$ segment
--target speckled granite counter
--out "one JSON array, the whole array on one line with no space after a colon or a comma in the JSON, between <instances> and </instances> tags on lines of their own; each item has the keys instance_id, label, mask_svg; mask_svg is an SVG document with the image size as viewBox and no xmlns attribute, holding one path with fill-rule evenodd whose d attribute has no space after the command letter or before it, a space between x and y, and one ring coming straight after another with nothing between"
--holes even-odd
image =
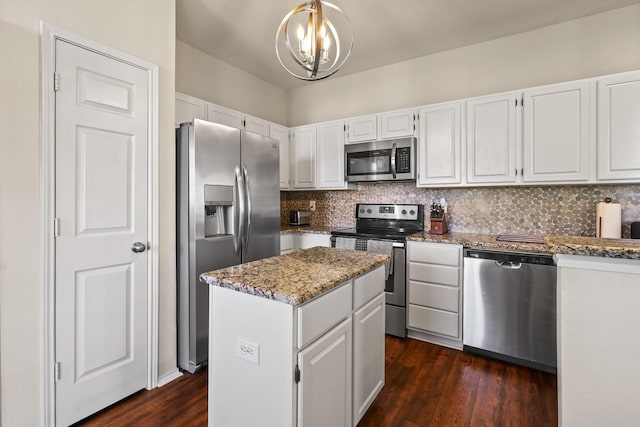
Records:
<instances>
[{"instance_id":1,"label":"speckled granite counter","mask_svg":"<svg viewBox=\"0 0 640 427\"><path fill-rule=\"evenodd\" d=\"M218 286L294 305L299 305L330 290L343 283L367 272L389 260L389 256L358 251L321 247L315 247L310 249L296 251L289 254L268 258L240 265L204 273L200 276L200 280L210 285Z\"/></svg>"},{"instance_id":2,"label":"speckled granite counter","mask_svg":"<svg viewBox=\"0 0 640 427\"><path fill-rule=\"evenodd\" d=\"M330 234L334 230L341 228L345 228L347 227L336 227L316 226L306 225L302 226L292 225L281 225L280 230L281 233L301 233L324 234Z\"/></svg>"},{"instance_id":3,"label":"speckled granite counter","mask_svg":"<svg viewBox=\"0 0 640 427\"><path fill-rule=\"evenodd\" d=\"M640 260L640 240L624 239L608 239L588 237L568 236L545 236L545 244L497 241L495 235L470 233L449 233L442 235L436 235L426 232L413 234L407 240L457 244L470 248L496 250L508 250L539 253L580 255L589 256L634 259Z\"/></svg>"}]
</instances>

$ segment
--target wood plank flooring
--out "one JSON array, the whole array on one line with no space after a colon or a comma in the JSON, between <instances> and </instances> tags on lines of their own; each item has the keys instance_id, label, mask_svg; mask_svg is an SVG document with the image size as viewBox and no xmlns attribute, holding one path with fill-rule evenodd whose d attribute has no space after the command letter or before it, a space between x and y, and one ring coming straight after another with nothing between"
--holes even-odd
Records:
<instances>
[{"instance_id":1,"label":"wood plank flooring","mask_svg":"<svg viewBox=\"0 0 640 427\"><path fill-rule=\"evenodd\" d=\"M401 426L406 427L439 426L557 426L557 402L556 379L554 375L410 339L402 339L386 336L386 385L370 409L360 422L359 427ZM85 426L207 426L207 373L202 372L194 375L186 374L162 388L140 392L76 425Z\"/></svg>"}]
</instances>

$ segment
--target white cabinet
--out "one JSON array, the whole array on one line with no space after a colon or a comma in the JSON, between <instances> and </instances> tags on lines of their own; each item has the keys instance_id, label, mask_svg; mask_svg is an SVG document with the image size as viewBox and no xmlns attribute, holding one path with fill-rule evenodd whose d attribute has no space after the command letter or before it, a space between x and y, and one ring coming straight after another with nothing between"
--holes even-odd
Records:
<instances>
[{"instance_id":1,"label":"white cabinet","mask_svg":"<svg viewBox=\"0 0 640 427\"><path fill-rule=\"evenodd\" d=\"M271 123L269 130L269 136L279 141L279 156L280 190L288 190L290 186L290 172L289 143L289 130L285 127Z\"/></svg>"},{"instance_id":2,"label":"white cabinet","mask_svg":"<svg viewBox=\"0 0 640 427\"><path fill-rule=\"evenodd\" d=\"M298 426L351 426L352 394L352 321L348 318L298 354L298 363L301 373L298 388Z\"/></svg>"},{"instance_id":3,"label":"white cabinet","mask_svg":"<svg viewBox=\"0 0 640 427\"><path fill-rule=\"evenodd\" d=\"M316 152L316 125L310 125L293 128L290 141L292 168L291 169L292 174L291 187L294 189L307 189L314 188L316 184L315 162Z\"/></svg>"},{"instance_id":4,"label":"white cabinet","mask_svg":"<svg viewBox=\"0 0 640 427\"><path fill-rule=\"evenodd\" d=\"M242 128L247 131L253 132L265 136L270 136L270 124L268 121L255 117L247 115L244 115L242 123Z\"/></svg>"},{"instance_id":5,"label":"white cabinet","mask_svg":"<svg viewBox=\"0 0 640 427\"><path fill-rule=\"evenodd\" d=\"M196 118L206 120L206 101L180 93L175 93L175 126L177 127L184 122L189 122Z\"/></svg>"},{"instance_id":6,"label":"white cabinet","mask_svg":"<svg viewBox=\"0 0 640 427\"><path fill-rule=\"evenodd\" d=\"M357 142L370 141L378 139L378 117L375 113L371 115L353 117L346 120L347 131L346 142L351 143Z\"/></svg>"},{"instance_id":7,"label":"white cabinet","mask_svg":"<svg viewBox=\"0 0 640 427\"><path fill-rule=\"evenodd\" d=\"M591 100L592 84L587 81L578 81L533 89L524 91L523 104L523 127L524 131L523 154L523 182L574 182L587 181L590 177L590 172L591 118Z\"/></svg>"},{"instance_id":8,"label":"white cabinet","mask_svg":"<svg viewBox=\"0 0 640 427\"><path fill-rule=\"evenodd\" d=\"M520 141L516 136L516 104L517 94L514 92L505 94L472 99L466 102L466 149L467 156L466 183L515 183L517 174L516 153L516 144Z\"/></svg>"},{"instance_id":9,"label":"white cabinet","mask_svg":"<svg viewBox=\"0 0 640 427\"><path fill-rule=\"evenodd\" d=\"M597 118L598 122L597 145L597 179L601 181L620 181L640 179L640 72L633 72L610 77L602 78L597 81L598 93Z\"/></svg>"},{"instance_id":10,"label":"white cabinet","mask_svg":"<svg viewBox=\"0 0 640 427\"><path fill-rule=\"evenodd\" d=\"M331 247L330 234L318 233L296 232L290 232L286 233L281 233L280 237L281 247L281 254L288 253L300 249L306 249L318 246L327 247Z\"/></svg>"},{"instance_id":11,"label":"white cabinet","mask_svg":"<svg viewBox=\"0 0 640 427\"><path fill-rule=\"evenodd\" d=\"M281 233L280 236L280 253L281 255L292 252L294 249L294 234L292 233Z\"/></svg>"},{"instance_id":12,"label":"white cabinet","mask_svg":"<svg viewBox=\"0 0 640 427\"><path fill-rule=\"evenodd\" d=\"M399 110L380 113L380 139L390 139L414 136L415 132L415 109L402 109L404 110Z\"/></svg>"},{"instance_id":13,"label":"white cabinet","mask_svg":"<svg viewBox=\"0 0 640 427\"><path fill-rule=\"evenodd\" d=\"M345 186L344 168L344 122L340 120L331 122L323 123L317 125L317 140L316 144L317 148L316 156L317 178L316 187L324 189L331 188L339 188Z\"/></svg>"},{"instance_id":14,"label":"white cabinet","mask_svg":"<svg viewBox=\"0 0 640 427\"><path fill-rule=\"evenodd\" d=\"M207 120L213 122L237 128L241 129L243 128L242 124L243 116L240 112L224 107L215 104L209 103L207 105Z\"/></svg>"},{"instance_id":15,"label":"white cabinet","mask_svg":"<svg viewBox=\"0 0 640 427\"><path fill-rule=\"evenodd\" d=\"M410 241L408 247L409 254L408 271L408 322L409 336L420 339L457 348L462 348L462 289L461 285L462 275L462 245Z\"/></svg>"},{"instance_id":16,"label":"white cabinet","mask_svg":"<svg viewBox=\"0 0 640 427\"><path fill-rule=\"evenodd\" d=\"M460 145L460 122L461 102L454 102L419 108L419 130L417 154L418 171L417 186L424 186L461 183L460 170L461 156Z\"/></svg>"},{"instance_id":17,"label":"white cabinet","mask_svg":"<svg viewBox=\"0 0 640 427\"><path fill-rule=\"evenodd\" d=\"M385 293L378 293L378 296L360 308L356 310L353 316L353 357L354 361L353 370L353 426L357 424L370 406L377 395L384 385L385 365L385 336L380 332L385 330ZM380 283L384 283L383 276Z\"/></svg>"}]
</instances>

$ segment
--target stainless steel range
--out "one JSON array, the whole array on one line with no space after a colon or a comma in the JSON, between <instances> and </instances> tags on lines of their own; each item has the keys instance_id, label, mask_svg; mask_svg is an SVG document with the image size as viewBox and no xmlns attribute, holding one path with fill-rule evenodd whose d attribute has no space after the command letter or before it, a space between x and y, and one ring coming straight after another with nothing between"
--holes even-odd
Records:
<instances>
[{"instance_id":1,"label":"stainless steel range","mask_svg":"<svg viewBox=\"0 0 640 427\"><path fill-rule=\"evenodd\" d=\"M422 205L406 204L356 204L356 227L333 231L331 238L332 247L352 249L387 254L391 256L391 262L386 266L387 278L385 286L386 300L386 334L402 337L406 337L406 236L423 231L424 213Z\"/></svg>"}]
</instances>

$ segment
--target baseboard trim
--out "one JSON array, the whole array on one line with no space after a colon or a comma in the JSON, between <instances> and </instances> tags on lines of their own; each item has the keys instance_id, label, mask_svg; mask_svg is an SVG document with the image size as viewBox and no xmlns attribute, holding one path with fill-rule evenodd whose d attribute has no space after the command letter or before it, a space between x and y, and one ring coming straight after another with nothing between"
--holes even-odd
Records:
<instances>
[{"instance_id":1,"label":"baseboard trim","mask_svg":"<svg viewBox=\"0 0 640 427\"><path fill-rule=\"evenodd\" d=\"M183 374L179 369L175 368L175 369L166 374L161 377L158 378L158 387L161 387L169 383L183 375Z\"/></svg>"}]
</instances>

